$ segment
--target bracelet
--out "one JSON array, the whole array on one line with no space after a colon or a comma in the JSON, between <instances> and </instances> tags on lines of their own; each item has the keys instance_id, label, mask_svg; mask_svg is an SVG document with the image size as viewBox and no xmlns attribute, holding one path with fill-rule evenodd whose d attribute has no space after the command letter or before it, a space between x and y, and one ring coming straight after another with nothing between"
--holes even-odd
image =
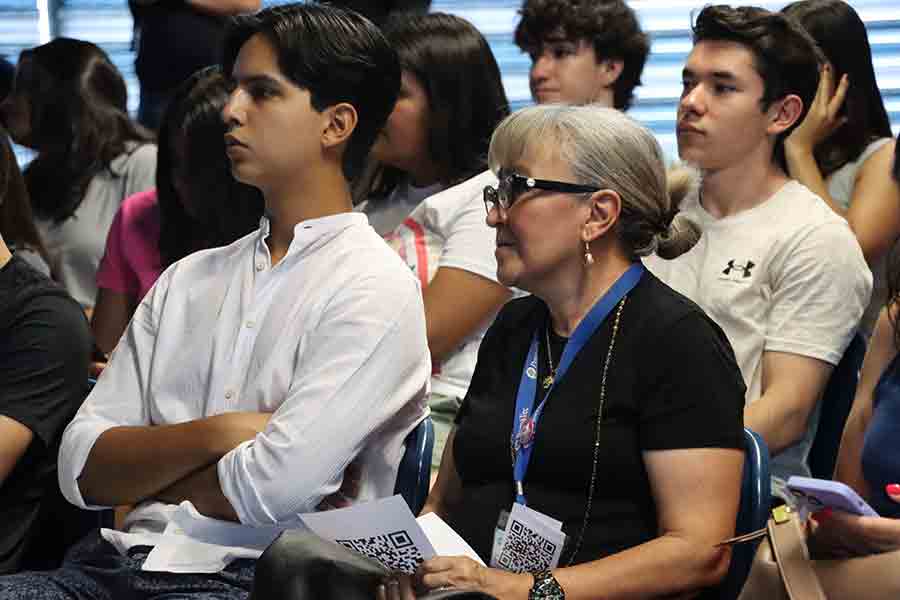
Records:
<instances>
[{"instance_id":1,"label":"bracelet","mask_svg":"<svg viewBox=\"0 0 900 600\"><path fill-rule=\"evenodd\" d=\"M528 600L565 600L565 593L549 568L541 571L533 573L534 583L529 593Z\"/></svg>"}]
</instances>

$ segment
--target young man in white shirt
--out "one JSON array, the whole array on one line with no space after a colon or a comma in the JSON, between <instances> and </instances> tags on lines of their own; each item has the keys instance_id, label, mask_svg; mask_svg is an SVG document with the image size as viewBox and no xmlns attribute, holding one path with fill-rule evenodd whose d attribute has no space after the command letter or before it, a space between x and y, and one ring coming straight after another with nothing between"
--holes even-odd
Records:
<instances>
[{"instance_id":1,"label":"young man in white shirt","mask_svg":"<svg viewBox=\"0 0 900 600\"><path fill-rule=\"evenodd\" d=\"M672 262L653 256L645 261L655 275L699 304L724 329L732 345L748 389L744 424L762 435L774 457L772 468L776 486L790 475L808 475L806 459L818 422L818 403L830 375L853 336L871 291L871 276L860 249L846 222L834 214L823 201L786 175L783 140L801 120L817 89L819 56L812 39L782 15L758 8L710 6L700 12L694 25L694 45L683 71L683 90L678 112L677 136L680 158L701 169L702 186L682 203L681 211L704 230L698 245Z\"/></svg>"},{"instance_id":2,"label":"young man in white shirt","mask_svg":"<svg viewBox=\"0 0 900 600\"><path fill-rule=\"evenodd\" d=\"M515 30L515 44L530 55L532 64L529 74L529 83L532 97L536 103L558 103L580 105L594 103L627 111L633 100L633 90L639 85L643 68L650 50L649 38L641 29L635 12L622 0L525 0L520 10L522 17Z\"/></svg>"},{"instance_id":3,"label":"young man in white shirt","mask_svg":"<svg viewBox=\"0 0 900 600\"><path fill-rule=\"evenodd\" d=\"M392 494L405 436L426 414L424 396L430 371L423 306L418 284L399 258L352 208L347 178L353 175L392 108L399 86L398 58L376 27L358 15L322 5L285 5L235 20L227 34L224 63L236 86L222 114L228 126L227 145L235 177L264 191L267 211L259 230L227 247L195 253L168 269L143 301L97 385L64 434L58 476L65 497L82 508L137 504L121 531L106 531L76 547L62 570L0 578L0 597L62 598L162 596L245 598L251 589L254 561L282 528L299 525L298 515L312 511L341 487L348 464L358 476L358 501Z\"/></svg>"}]
</instances>

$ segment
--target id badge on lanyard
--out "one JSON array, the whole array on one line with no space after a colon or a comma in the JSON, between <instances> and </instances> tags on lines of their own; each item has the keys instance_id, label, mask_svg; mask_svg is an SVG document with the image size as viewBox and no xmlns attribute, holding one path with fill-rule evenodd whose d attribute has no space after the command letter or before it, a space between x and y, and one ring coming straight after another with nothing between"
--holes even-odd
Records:
<instances>
[{"instance_id":1,"label":"id badge on lanyard","mask_svg":"<svg viewBox=\"0 0 900 600\"><path fill-rule=\"evenodd\" d=\"M526 505L524 482L530 461L540 418L547 401L553 393L557 384L565 375L575 358L584 346L606 319L616 305L636 286L644 272L644 266L639 261L630 266L595 304L577 327L564 348L554 381L537 407L532 412L537 388L538 333L533 334L528 354L523 368L517 393L510 445L513 464L513 474L517 504Z\"/></svg>"},{"instance_id":2,"label":"id badge on lanyard","mask_svg":"<svg viewBox=\"0 0 900 600\"><path fill-rule=\"evenodd\" d=\"M636 286L644 272L644 266L639 262L631 265L596 303L578 326L564 348L555 379L537 408L532 412L537 386L538 334L534 334L521 376L517 396L510 442L516 498L510 513L501 512L494 535L490 566L516 572L535 571L556 568L566 539L561 522L528 507L525 494L524 481L529 465L541 414L558 381L562 379L577 355L618 303Z\"/></svg>"},{"instance_id":3,"label":"id badge on lanyard","mask_svg":"<svg viewBox=\"0 0 900 600\"><path fill-rule=\"evenodd\" d=\"M562 529L563 523L521 504L514 503L510 512L501 511L494 537L490 566L517 573L528 572L536 572L557 567L566 541L566 536Z\"/></svg>"}]
</instances>

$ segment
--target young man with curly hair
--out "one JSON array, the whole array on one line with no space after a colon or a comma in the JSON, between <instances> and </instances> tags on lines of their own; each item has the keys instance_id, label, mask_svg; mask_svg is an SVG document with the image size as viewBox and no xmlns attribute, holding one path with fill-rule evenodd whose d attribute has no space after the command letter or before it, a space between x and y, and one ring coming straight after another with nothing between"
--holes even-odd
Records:
<instances>
[{"instance_id":1,"label":"young man with curly hair","mask_svg":"<svg viewBox=\"0 0 900 600\"><path fill-rule=\"evenodd\" d=\"M635 88L641 84L641 74L650 49L649 38L642 30L635 13L623 0L526 0L520 11L522 17L515 31L515 43L532 59L529 80L532 97L538 103L590 104L596 103L626 111L633 102Z\"/></svg>"}]
</instances>

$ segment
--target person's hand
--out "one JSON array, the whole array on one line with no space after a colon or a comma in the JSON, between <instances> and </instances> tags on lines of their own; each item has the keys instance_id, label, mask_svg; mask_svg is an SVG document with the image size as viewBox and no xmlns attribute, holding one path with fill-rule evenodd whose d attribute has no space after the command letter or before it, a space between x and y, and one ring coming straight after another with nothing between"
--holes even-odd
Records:
<instances>
[{"instance_id":1,"label":"person's hand","mask_svg":"<svg viewBox=\"0 0 900 600\"><path fill-rule=\"evenodd\" d=\"M814 558L848 558L881 553L900 549L900 520L891 518L858 516L843 512L828 509L813 514L810 519L809 542L809 549Z\"/></svg>"},{"instance_id":2,"label":"person's hand","mask_svg":"<svg viewBox=\"0 0 900 600\"><path fill-rule=\"evenodd\" d=\"M354 500L358 498L361 485L362 468L355 459L354 461L349 464L345 470L341 486L336 492L324 498L316 507L318 511L323 511L347 507L351 505Z\"/></svg>"},{"instance_id":3,"label":"person's hand","mask_svg":"<svg viewBox=\"0 0 900 600\"><path fill-rule=\"evenodd\" d=\"M464 591L478 591L492 596L499 600L516 600L527 598L533 584L533 577L530 573L517 574L497 569L488 568L467 557L457 556L453 557L436 557L422 563L419 567L414 578L400 574L380 585L377 591L376 600L416 600L415 589L420 588L428 591L441 588L451 588Z\"/></svg>"},{"instance_id":4,"label":"person's hand","mask_svg":"<svg viewBox=\"0 0 900 600\"><path fill-rule=\"evenodd\" d=\"M840 109L844 102L849 84L849 80L846 74L842 76L840 81L835 87L833 68L827 63L821 69L819 82L816 94L803 121L794 129L785 141L786 149L792 149L811 153L818 145L830 136L847 121L847 117L838 115Z\"/></svg>"},{"instance_id":5,"label":"person's hand","mask_svg":"<svg viewBox=\"0 0 900 600\"><path fill-rule=\"evenodd\" d=\"M398 574L378 586L376 593L376 600L415 600L416 596L413 587L413 581L411 576L404 574Z\"/></svg>"},{"instance_id":6,"label":"person's hand","mask_svg":"<svg viewBox=\"0 0 900 600\"><path fill-rule=\"evenodd\" d=\"M900 484L892 483L893 484L888 484L885 488L886 493L894 503L900 503Z\"/></svg>"},{"instance_id":7,"label":"person's hand","mask_svg":"<svg viewBox=\"0 0 900 600\"><path fill-rule=\"evenodd\" d=\"M430 590L447 587L468 591L478 591L491 595L500 600L527 598L533 583L533 578L530 573L518 574L486 567L468 557L456 556L454 557L436 557L422 563L416 573L416 577L423 588Z\"/></svg>"}]
</instances>

